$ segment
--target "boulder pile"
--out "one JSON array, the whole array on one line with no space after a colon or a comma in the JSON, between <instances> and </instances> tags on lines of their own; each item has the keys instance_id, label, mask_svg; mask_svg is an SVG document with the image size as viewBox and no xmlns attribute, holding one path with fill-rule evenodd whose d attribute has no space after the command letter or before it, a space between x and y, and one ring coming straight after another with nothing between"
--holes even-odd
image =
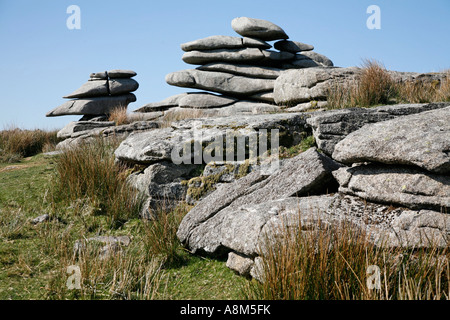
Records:
<instances>
[{"instance_id":1,"label":"boulder pile","mask_svg":"<svg viewBox=\"0 0 450 320\"><path fill-rule=\"evenodd\" d=\"M212 36L182 44L181 49L185 52L182 57L183 62L200 66L196 68L171 73L166 76L166 82L174 86L204 90L204 92L187 93L170 97L158 103L151 103L140 108L138 112L148 112L166 110L171 108L212 109L235 106L234 111L248 113L272 112L280 109L270 104L275 102L273 92L276 80L283 70L316 67L333 67L332 61L326 57L313 51L314 46L300 42L287 40L288 36L283 29L269 21L244 17L232 19L231 26L241 37L220 35ZM268 41L276 41L273 45L275 50L271 50L272 46ZM245 101L246 105L241 103Z\"/></svg>"},{"instance_id":2,"label":"boulder pile","mask_svg":"<svg viewBox=\"0 0 450 320\"><path fill-rule=\"evenodd\" d=\"M78 89L62 98L72 99L45 114L48 117L52 117L68 115L82 115L80 120L71 122L58 132L57 137L63 140L58 144L57 149L64 149L78 145L91 139L98 136L122 138L126 137L129 133L149 130L158 127L157 123L151 121L162 114L145 114L135 113L127 115L127 124L118 125L115 121L109 121L109 116L114 109L121 108L127 109L129 103L136 101L136 96L132 93L138 89L139 85L137 81L132 78L138 74L131 70L115 70L93 73L91 73L89 80Z\"/></svg>"},{"instance_id":3,"label":"boulder pile","mask_svg":"<svg viewBox=\"0 0 450 320\"><path fill-rule=\"evenodd\" d=\"M129 70L112 70L102 72L92 73L89 80L78 89L70 94L63 97L71 100L52 110L45 115L48 117L71 115L81 115L91 117L106 115L110 113L114 108L121 107L127 107L129 103L136 101L136 97L132 92L138 89L138 82L131 78L137 74L133 71Z\"/></svg>"}]
</instances>

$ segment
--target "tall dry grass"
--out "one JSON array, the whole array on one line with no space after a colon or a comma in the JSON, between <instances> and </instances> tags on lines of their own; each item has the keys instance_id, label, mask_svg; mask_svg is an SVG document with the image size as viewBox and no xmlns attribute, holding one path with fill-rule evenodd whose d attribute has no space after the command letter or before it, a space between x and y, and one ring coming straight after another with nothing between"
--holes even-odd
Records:
<instances>
[{"instance_id":1,"label":"tall dry grass","mask_svg":"<svg viewBox=\"0 0 450 320\"><path fill-rule=\"evenodd\" d=\"M127 184L126 180L129 173L128 168L123 165L115 163L114 151L120 142L98 138L87 144L74 148L68 149L56 159L56 176L53 182L52 189L52 194L55 201L65 201L70 203L79 199L87 199L91 206L95 208L97 214L105 215L110 218L111 223L119 223L138 216L142 203L142 197L133 189Z\"/></svg>"},{"instance_id":2,"label":"tall dry grass","mask_svg":"<svg viewBox=\"0 0 450 320\"><path fill-rule=\"evenodd\" d=\"M114 121L117 126L120 125L129 124L130 122L128 118L127 107L128 106L118 106L111 111L109 115L109 121Z\"/></svg>"},{"instance_id":3,"label":"tall dry grass","mask_svg":"<svg viewBox=\"0 0 450 320\"><path fill-rule=\"evenodd\" d=\"M35 155L41 152L45 152L53 150L58 141L57 136L56 137L57 131L29 130L23 130L13 127L0 131L0 162L4 162L8 163L20 161L22 158Z\"/></svg>"},{"instance_id":4,"label":"tall dry grass","mask_svg":"<svg viewBox=\"0 0 450 320\"><path fill-rule=\"evenodd\" d=\"M284 236L274 239L266 239L271 244L261 251L262 256L261 277L263 282L254 281L245 289L247 299L340 300L361 300L450 299L450 266L449 262L450 254L448 248L412 249L391 248L376 246L368 241L367 235L361 231L344 224L335 228L322 229L316 232L302 230L300 222L298 228L281 227L279 231ZM368 285L369 276L374 272L371 266L376 266L380 272L380 286L375 288Z\"/></svg>"},{"instance_id":5,"label":"tall dry grass","mask_svg":"<svg viewBox=\"0 0 450 320\"><path fill-rule=\"evenodd\" d=\"M403 83L398 83L396 87L398 95L398 99L402 102L415 103L440 102L450 101L450 72L446 71L447 76L441 81L436 80L428 82L420 81L420 80L401 82Z\"/></svg>"},{"instance_id":6,"label":"tall dry grass","mask_svg":"<svg viewBox=\"0 0 450 320\"><path fill-rule=\"evenodd\" d=\"M442 81L437 80L428 82L418 79L411 81L395 82L382 63L372 60L365 60L362 65L362 71L360 76L357 80L346 83L337 83L330 87L327 92L327 100L329 108L367 107L386 104L399 103L422 103L450 101L450 72L446 72L447 76L442 79Z\"/></svg>"}]
</instances>

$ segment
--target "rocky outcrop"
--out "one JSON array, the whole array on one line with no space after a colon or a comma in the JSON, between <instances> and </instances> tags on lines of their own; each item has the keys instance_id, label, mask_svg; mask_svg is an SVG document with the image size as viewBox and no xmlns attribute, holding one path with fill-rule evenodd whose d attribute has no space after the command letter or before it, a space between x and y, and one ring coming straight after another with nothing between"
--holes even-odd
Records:
<instances>
[{"instance_id":1,"label":"rocky outcrop","mask_svg":"<svg viewBox=\"0 0 450 320\"><path fill-rule=\"evenodd\" d=\"M182 44L183 61L198 67L168 74L165 81L170 85L206 91L177 94L159 102L148 103L134 112L128 124L120 125L108 120L109 113L119 102L126 106L136 98L131 92L137 89L133 71L114 70L92 74L89 82L64 98L74 99L50 112L48 116L71 114L84 115L79 121L68 124L57 136L63 140L57 148L64 149L88 141L98 136L124 139L115 152L116 160L135 167L127 182L146 198L141 216L147 219L158 219L157 210L167 210L184 201L193 206L179 226L177 236L190 251L218 255L228 254L227 266L242 275L257 277L261 266L261 256L273 240L283 236L282 227L310 234L342 226L359 229L375 246L406 247L447 246L450 233L450 219L447 213L450 206L450 102L393 105L325 111L316 109L327 107L327 93L334 87L358 81L361 74L361 68L335 68L329 58L315 52L312 45L290 40L283 29L268 21L241 17L233 20L232 27L240 36L212 36ZM393 81L439 81L443 75L388 71ZM278 159L289 154L290 159ZM275 41L273 50L269 41Z\"/></svg>"},{"instance_id":2,"label":"rocky outcrop","mask_svg":"<svg viewBox=\"0 0 450 320\"><path fill-rule=\"evenodd\" d=\"M257 154L253 156L254 163L241 164L250 158L250 140L260 144L268 139L273 129L284 133L279 141L280 145L290 146L299 143L307 133L305 118L304 114L292 114L284 113L277 114L218 117L198 120L184 120L172 123L171 127L157 129L145 132L136 132L129 135L119 146L115 151L116 159L129 165L143 165L147 167L140 173L130 176L130 183L146 195L147 199L142 216L152 217L156 207L164 202L167 208L184 200L194 203L202 198L212 191L221 183L230 183L234 181L236 176L243 176L252 171L258 160L257 155L261 155L262 147L258 147ZM226 160L226 169L231 166L229 179L226 179L226 173L214 171L211 162L222 162ZM191 172L206 164L204 174L196 179L192 179ZM223 153L212 156L212 146L216 146L219 140L219 145L226 146ZM164 183L154 173L156 168L165 168ZM239 141L243 142L244 149L240 149L232 143L226 141ZM272 169L269 164L267 171Z\"/></svg>"}]
</instances>

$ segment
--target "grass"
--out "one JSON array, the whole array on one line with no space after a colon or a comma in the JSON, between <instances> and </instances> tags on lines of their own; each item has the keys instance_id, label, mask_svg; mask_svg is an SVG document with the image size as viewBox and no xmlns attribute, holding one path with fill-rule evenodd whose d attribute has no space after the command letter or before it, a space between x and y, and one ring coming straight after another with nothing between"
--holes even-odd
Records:
<instances>
[{"instance_id":1,"label":"grass","mask_svg":"<svg viewBox=\"0 0 450 320\"><path fill-rule=\"evenodd\" d=\"M181 246L176 238L175 232L180 220L188 208L179 207L172 212L161 213L159 221L145 221L133 214L125 213L121 216L120 223L112 223L108 206L99 201L108 203L108 192L120 199L121 188L106 187L110 183L117 186L127 174L125 168L115 167L109 160L113 147L100 143L90 149L82 149L85 154L79 154L74 150L50 159L41 155L25 158L19 163L0 165L0 299L240 299L242 283L246 281L224 266L224 262L192 255ZM109 259L99 259L101 246L92 245L79 255L74 255L73 245L77 240L102 235L127 235L133 238L129 246L121 248L120 253L112 255ZM79 266L82 277L80 290L69 290L66 285L68 279L67 266ZM81 172L67 171L63 167L76 160L88 167L90 163L97 165ZM45 213L51 216L49 221L36 225L31 225L30 220ZM106 184L95 178L108 167L111 176L103 179ZM114 201L109 204L114 208L122 206ZM72 193L80 192L80 199ZM90 195L91 188L98 190ZM114 173L118 181L113 180ZM95 181L88 182L89 178Z\"/></svg>"},{"instance_id":2,"label":"grass","mask_svg":"<svg viewBox=\"0 0 450 320\"><path fill-rule=\"evenodd\" d=\"M15 127L10 127L10 128L0 131L0 163L12 163L17 162L26 157L32 156L42 152L53 151L58 140L56 136L57 131L29 130L22 130Z\"/></svg>"},{"instance_id":3,"label":"grass","mask_svg":"<svg viewBox=\"0 0 450 320\"><path fill-rule=\"evenodd\" d=\"M389 248L385 246L376 246L368 242L366 233L346 223L332 228L328 227L315 232L302 230L301 222L297 228L280 227L278 233L284 236L276 238L268 237L265 242L269 245L266 250L261 250L262 260L261 275L263 282L254 281L247 287L246 294L247 299L302 300L387 300L450 299L450 266L449 262L450 256L449 248L410 249L400 248ZM379 270L379 286L369 286L368 281L373 284L371 276L375 274Z\"/></svg>"},{"instance_id":4,"label":"grass","mask_svg":"<svg viewBox=\"0 0 450 320\"><path fill-rule=\"evenodd\" d=\"M312 135L305 137L299 144L289 147L280 146L279 151L279 158L282 159L291 158L307 150L315 145L315 139L313 135Z\"/></svg>"},{"instance_id":5,"label":"grass","mask_svg":"<svg viewBox=\"0 0 450 320\"><path fill-rule=\"evenodd\" d=\"M54 202L64 201L68 203L81 199L85 199L94 209L98 215L106 215L110 220L111 225L124 222L133 217L137 217L141 208L142 202L142 197L128 186L126 179L130 171L122 165L115 163L114 151L120 142L98 138L88 144L84 144L79 147L70 149L64 152L56 161L56 177L54 181L52 196Z\"/></svg>"},{"instance_id":6,"label":"grass","mask_svg":"<svg viewBox=\"0 0 450 320\"><path fill-rule=\"evenodd\" d=\"M353 82L341 84L336 84L329 88L327 94L327 99L328 107L333 109L353 107L368 107L386 104L403 103L418 103L441 102L450 101L450 72L445 70L446 76L442 81L436 80L428 82L418 79L410 81L400 82L395 82L389 73L381 63L374 60L365 60L362 65L362 71L360 77Z\"/></svg>"},{"instance_id":7,"label":"grass","mask_svg":"<svg viewBox=\"0 0 450 320\"><path fill-rule=\"evenodd\" d=\"M110 121L114 121L116 126L127 124L131 123L130 122L128 118L127 107L128 106L119 106L115 108L110 112L108 120Z\"/></svg>"}]
</instances>

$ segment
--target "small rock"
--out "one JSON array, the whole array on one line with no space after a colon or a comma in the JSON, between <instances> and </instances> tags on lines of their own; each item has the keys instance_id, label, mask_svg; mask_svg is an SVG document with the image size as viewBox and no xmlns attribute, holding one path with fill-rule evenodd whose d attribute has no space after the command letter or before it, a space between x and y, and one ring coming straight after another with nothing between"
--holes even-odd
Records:
<instances>
[{"instance_id":1,"label":"small rock","mask_svg":"<svg viewBox=\"0 0 450 320\"><path fill-rule=\"evenodd\" d=\"M228 260L227 258L226 266L237 273L242 276L249 276L251 270L254 265L254 260L244 255L233 252L228 253Z\"/></svg>"},{"instance_id":2,"label":"small rock","mask_svg":"<svg viewBox=\"0 0 450 320\"><path fill-rule=\"evenodd\" d=\"M31 223L35 225L38 224L42 223L49 220L49 216L48 214L44 214L44 215L39 216L35 218L32 221L31 219Z\"/></svg>"}]
</instances>

